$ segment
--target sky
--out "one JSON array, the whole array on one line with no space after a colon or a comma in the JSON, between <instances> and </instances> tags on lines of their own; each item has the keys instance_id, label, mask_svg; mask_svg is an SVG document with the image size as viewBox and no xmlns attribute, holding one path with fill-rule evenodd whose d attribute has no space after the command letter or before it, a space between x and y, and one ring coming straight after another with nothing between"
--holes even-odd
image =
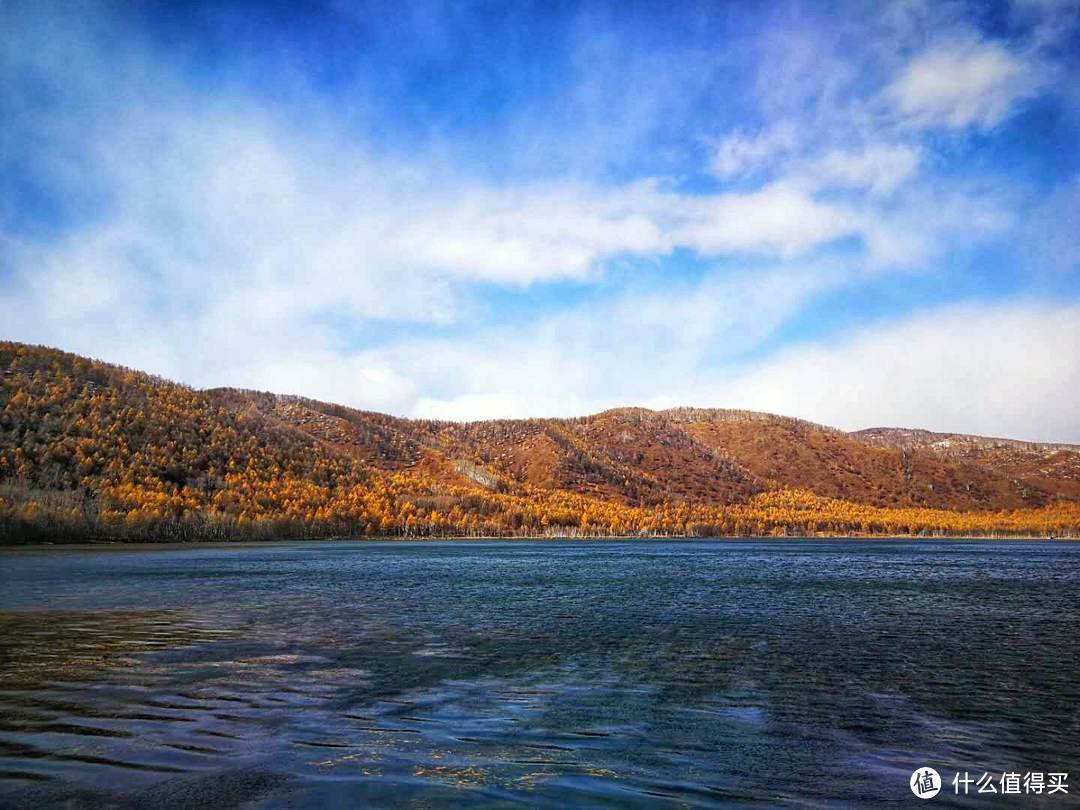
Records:
<instances>
[{"instance_id":1,"label":"sky","mask_svg":"<svg viewBox=\"0 0 1080 810\"><path fill-rule=\"evenodd\" d=\"M1066 0L991 2L489 2L65 2L0 0L0 338L53 346L204 387L231 386L298 394L397 415L449 419L581 415L619 406L749 407L851 429L886 425L1080 443L1080 4Z\"/></svg>"}]
</instances>

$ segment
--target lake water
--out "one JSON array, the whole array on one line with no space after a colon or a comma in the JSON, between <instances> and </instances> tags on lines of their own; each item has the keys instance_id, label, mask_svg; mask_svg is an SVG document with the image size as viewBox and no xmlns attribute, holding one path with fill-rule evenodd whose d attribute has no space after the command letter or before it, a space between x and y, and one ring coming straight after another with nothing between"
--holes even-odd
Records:
<instances>
[{"instance_id":1,"label":"lake water","mask_svg":"<svg viewBox=\"0 0 1080 810\"><path fill-rule=\"evenodd\" d=\"M1080 795L1080 543L799 541L301 543L230 547L8 550L0 558L0 807L330 807L841 805L917 802L908 785L913 768L929 765L950 782L954 772L1068 772L1070 794L1040 797L1045 807L1073 805ZM954 796L948 783L934 804L1032 806L1033 796Z\"/></svg>"}]
</instances>

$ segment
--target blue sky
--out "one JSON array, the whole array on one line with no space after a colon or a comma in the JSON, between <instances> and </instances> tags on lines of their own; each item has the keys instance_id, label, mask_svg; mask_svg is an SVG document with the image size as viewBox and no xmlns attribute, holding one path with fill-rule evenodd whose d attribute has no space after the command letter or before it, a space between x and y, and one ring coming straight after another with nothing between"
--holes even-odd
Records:
<instances>
[{"instance_id":1,"label":"blue sky","mask_svg":"<svg viewBox=\"0 0 1080 810\"><path fill-rule=\"evenodd\" d=\"M307 395L402 415L448 418L581 414L619 405L744 407L790 414L847 428L887 424L1080 442L1080 6L1073 2L689 3L420 2L232 3L54 3L7 1L0 15L0 336L97 356L200 386L233 385Z\"/></svg>"}]
</instances>

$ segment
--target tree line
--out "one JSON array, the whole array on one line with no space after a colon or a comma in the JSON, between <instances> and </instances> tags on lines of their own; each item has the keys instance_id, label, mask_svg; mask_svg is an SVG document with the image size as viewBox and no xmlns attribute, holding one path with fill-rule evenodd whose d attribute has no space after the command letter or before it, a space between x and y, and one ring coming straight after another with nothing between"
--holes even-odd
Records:
<instances>
[{"instance_id":1,"label":"tree line","mask_svg":"<svg viewBox=\"0 0 1080 810\"><path fill-rule=\"evenodd\" d=\"M302 431L284 429L261 411L138 372L47 349L0 342L0 538L7 542L41 539L207 540L313 537L426 537L551 535L596 536L925 535L1075 535L1080 529L1080 506L1064 501L1038 509L989 512L957 512L937 509L876 507L791 489L772 489L738 503L721 505L681 500L635 505L574 491L540 488L492 473L498 485L489 487L461 475L435 475L431 469L380 469ZM411 447L397 449L398 456L420 452Z\"/></svg>"}]
</instances>

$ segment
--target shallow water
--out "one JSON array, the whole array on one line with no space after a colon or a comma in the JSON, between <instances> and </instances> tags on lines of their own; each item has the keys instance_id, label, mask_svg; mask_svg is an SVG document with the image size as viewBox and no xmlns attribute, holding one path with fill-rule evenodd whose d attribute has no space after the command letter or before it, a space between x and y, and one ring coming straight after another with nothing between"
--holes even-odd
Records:
<instances>
[{"instance_id":1,"label":"shallow water","mask_svg":"<svg viewBox=\"0 0 1080 810\"><path fill-rule=\"evenodd\" d=\"M916 766L934 766L949 782L954 772L1061 771L1070 773L1070 795L1041 798L1046 807L1075 804L1080 794L1080 543L803 541L315 543L230 547L15 550L0 553L0 806L141 807L573 806L860 805L885 801L916 804L907 781ZM1030 806L1034 797L953 797L947 784L936 804Z\"/></svg>"}]
</instances>

